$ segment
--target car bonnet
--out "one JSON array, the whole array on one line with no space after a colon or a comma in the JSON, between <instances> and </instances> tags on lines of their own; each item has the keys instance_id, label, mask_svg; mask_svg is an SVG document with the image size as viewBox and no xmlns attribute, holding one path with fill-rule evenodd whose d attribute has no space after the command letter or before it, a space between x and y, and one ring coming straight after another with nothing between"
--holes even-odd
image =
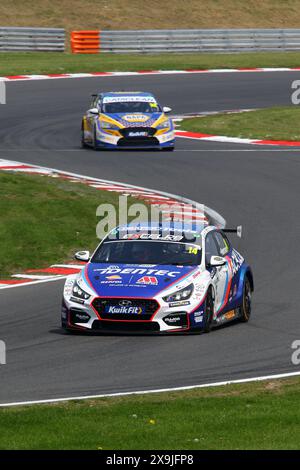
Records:
<instances>
[{"instance_id":1,"label":"car bonnet","mask_svg":"<svg viewBox=\"0 0 300 470\"><path fill-rule=\"evenodd\" d=\"M121 264L115 265L103 263L88 263L83 272L83 276L85 280L99 296L110 297L147 298L154 297L166 289L182 281L193 272L199 270L198 266L157 265L153 265Z\"/></svg>"}]
</instances>

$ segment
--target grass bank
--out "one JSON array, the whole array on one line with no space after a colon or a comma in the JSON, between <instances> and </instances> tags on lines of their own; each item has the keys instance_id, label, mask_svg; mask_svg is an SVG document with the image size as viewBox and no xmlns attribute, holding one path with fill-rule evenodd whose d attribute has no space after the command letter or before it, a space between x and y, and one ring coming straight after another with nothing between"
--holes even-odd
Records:
<instances>
[{"instance_id":1,"label":"grass bank","mask_svg":"<svg viewBox=\"0 0 300 470\"><path fill-rule=\"evenodd\" d=\"M162 8L161 0L153 0L149 3L142 0L87 0L83 2L79 0L25 0L15 0L11 2L1 2L0 7L1 26L18 26L63 27L68 31L76 29L150 29L205 28L298 28L300 21L300 0L248 0L247 2L239 0L190 0L185 4L180 0L172 0L172 8Z\"/></svg>"},{"instance_id":2,"label":"grass bank","mask_svg":"<svg viewBox=\"0 0 300 470\"><path fill-rule=\"evenodd\" d=\"M184 119L180 124L180 129L195 132L244 138L300 141L300 107L295 106L277 107L233 114L221 114L197 118Z\"/></svg>"},{"instance_id":3,"label":"grass bank","mask_svg":"<svg viewBox=\"0 0 300 470\"><path fill-rule=\"evenodd\" d=\"M78 55L69 53L16 52L12 53L0 53L0 76L12 75L29 74L69 73L84 72L121 71L156 70L200 69L225 68L236 68L243 67L247 68L264 67L300 67L300 52L278 53L210 54L157 54L148 55L106 54Z\"/></svg>"},{"instance_id":4,"label":"grass bank","mask_svg":"<svg viewBox=\"0 0 300 470\"><path fill-rule=\"evenodd\" d=\"M17 174L0 173L0 244L1 248L0 267L0 278L16 272L21 272L27 269L47 267L51 264L62 262L72 258L75 251L86 248L93 249L99 241L96 236L96 224L100 221L96 217L96 209L100 203L110 203L118 206L118 194L94 189L79 183L73 183L44 176ZM127 201L138 202L131 198Z\"/></svg>"},{"instance_id":5,"label":"grass bank","mask_svg":"<svg viewBox=\"0 0 300 470\"><path fill-rule=\"evenodd\" d=\"M230 386L181 392L101 399L54 404L0 409L0 449L150 449L300 449L300 379L292 379Z\"/></svg>"}]
</instances>

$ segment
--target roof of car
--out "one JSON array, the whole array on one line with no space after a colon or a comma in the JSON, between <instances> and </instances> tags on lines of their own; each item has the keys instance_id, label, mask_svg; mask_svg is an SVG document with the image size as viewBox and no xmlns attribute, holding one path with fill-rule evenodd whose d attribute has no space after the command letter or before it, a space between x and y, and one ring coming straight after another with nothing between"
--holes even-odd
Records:
<instances>
[{"instance_id":1,"label":"roof of car","mask_svg":"<svg viewBox=\"0 0 300 470\"><path fill-rule=\"evenodd\" d=\"M121 91L117 92L103 92L98 94L104 97L112 96L110 97L127 96L149 96L153 97L153 94L148 92L132 91Z\"/></svg>"}]
</instances>

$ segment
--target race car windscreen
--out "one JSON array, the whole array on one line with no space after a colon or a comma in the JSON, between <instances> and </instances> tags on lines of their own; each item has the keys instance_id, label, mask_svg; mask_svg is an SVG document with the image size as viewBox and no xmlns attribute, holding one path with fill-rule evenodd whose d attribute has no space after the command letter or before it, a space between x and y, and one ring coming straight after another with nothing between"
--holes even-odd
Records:
<instances>
[{"instance_id":1,"label":"race car windscreen","mask_svg":"<svg viewBox=\"0 0 300 470\"><path fill-rule=\"evenodd\" d=\"M105 113L111 114L128 113L132 114L139 113L152 113L161 111L159 105L155 102L135 101L133 102L110 102L102 104L102 111Z\"/></svg>"},{"instance_id":2,"label":"race car windscreen","mask_svg":"<svg viewBox=\"0 0 300 470\"><path fill-rule=\"evenodd\" d=\"M198 245L185 243L153 241L115 241L108 241L99 246L90 262L97 263L130 264L174 265L189 266L199 265L201 262L201 249Z\"/></svg>"}]
</instances>

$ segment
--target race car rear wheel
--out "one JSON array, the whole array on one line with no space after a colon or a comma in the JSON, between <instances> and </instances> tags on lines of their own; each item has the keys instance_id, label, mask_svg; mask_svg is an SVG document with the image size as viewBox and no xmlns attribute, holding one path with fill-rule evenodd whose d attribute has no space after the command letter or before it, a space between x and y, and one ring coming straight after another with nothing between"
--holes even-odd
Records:
<instances>
[{"instance_id":1,"label":"race car rear wheel","mask_svg":"<svg viewBox=\"0 0 300 470\"><path fill-rule=\"evenodd\" d=\"M162 151L174 151L174 147L175 149L174 145L173 147L168 147L162 148Z\"/></svg>"},{"instance_id":2,"label":"race car rear wheel","mask_svg":"<svg viewBox=\"0 0 300 470\"><path fill-rule=\"evenodd\" d=\"M212 290L213 289L209 288L206 298L205 303L204 318L204 322L205 320L203 331L206 333L210 332L212 328L213 317L214 311L214 301L213 297Z\"/></svg>"},{"instance_id":3,"label":"race car rear wheel","mask_svg":"<svg viewBox=\"0 0 300 470\"><path fill-rule=\"evenodd\" d=\"M240 321L244 322L248 322L251 314L251 306L252 296L251 285L249 280L247 276L244 283L243 291L243 295L242 304L240 308Z\"/></svg>"}]
</instances>

